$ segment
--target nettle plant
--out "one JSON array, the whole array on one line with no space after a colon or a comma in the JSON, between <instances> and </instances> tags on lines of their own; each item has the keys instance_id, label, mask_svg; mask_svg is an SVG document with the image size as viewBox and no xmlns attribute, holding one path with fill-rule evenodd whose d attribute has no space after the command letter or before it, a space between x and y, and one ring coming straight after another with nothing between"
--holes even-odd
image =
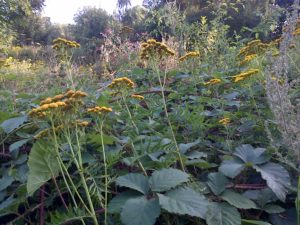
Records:
<instances>
[{"instance_id":1,"label":"nettle plant","mask_svg":"<svg viewBox=\"0 0 300 225\"><path fill-rule=\"evenodd\" d=\"M206 182L196 182L192 175L177 169L170 168L154 171L151 176L147 177L138 173L131 173L121 176L116 179L117 186L128 188L128 190L122 192L110 201L108 208L110 214L119 214L122 222L126 225L150 225L154 224L160 215L165 220L167 224L175 224L176 219L168 217L167 214L184 215L191 217L187 221L191 220L193 217L205 220L208 225L224 224L228 225L251 224L270 224L262 221L248 220L242 219L239 211L256 210L260 216L263 211L271 214L284 212L286 210L276 203L278 199L284 202L288 191L291 187L289 174L283 167L278 164L269 161L271 156L262 148L255 149L250 145L240 145L236 150L231 158L224 160L219 168L219 172L212 172L208 174ZM250 179L246 172L251 169L257 170L257 176L255 180L259 179L260 183L249 183ZM237 190L248 190L243 193Z\"/></svg>"}]
</instances>

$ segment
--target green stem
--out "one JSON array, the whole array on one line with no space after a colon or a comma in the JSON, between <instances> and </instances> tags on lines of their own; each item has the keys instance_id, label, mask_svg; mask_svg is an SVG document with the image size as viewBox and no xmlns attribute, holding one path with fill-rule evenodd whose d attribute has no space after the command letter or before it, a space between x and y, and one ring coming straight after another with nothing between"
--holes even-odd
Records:
<instances>
[{"instance_id":1,"label":"green stem","mask_svg":"<svg viewBox=\"0 0 300 225\"><path fill-rule=\"evenodd\" d=\"M104 210L104 225L107 225L107 216L108 210L107 212L108 198L108 177L107 164L105 148L104 144L103 133L103 129L104 119L101 123L100 128L101 142L102 146L103 162L104 166L105 184L105 193L104 199L105 197Z\"/></svg>"},{"instance_id":2,"label":"green stem","mask_svg":"<svg viewBox=\"0 0 300 225\"><path fill-rule=\"evenodd\" d=\"M84 170L83 167L81 152L81 148L78 135L78 128L76 123L76 130L75 132L77 145L78 147L78 160L77 165L79 162L78 168L77 168L79 172L82 184L85 191L89 206L91 211L91 215L95 225L98 225L98 222L94 207L89 191L83 171Z\"/></svg>"},{"instance_id":3,"label":"green stem","mask_svg":"<svg viewBox=\"0 0 300 225\"><path fill-rule=\"evenodd\" d=\"M157 73L159 82L161 89L162 98L163 102L164 110L167 120L168 124L170 128L172 137L176 147L176 152L178 156L179 161L182 171L185 171L185 167L181 156L180 150L178 144L176 140L175 134L173 130L172 126L167 109L166 100L164 90L166 79L166 71L165 73L163 83L161 79L159 70L157 68Z\"/></svg>"}]
</instances>

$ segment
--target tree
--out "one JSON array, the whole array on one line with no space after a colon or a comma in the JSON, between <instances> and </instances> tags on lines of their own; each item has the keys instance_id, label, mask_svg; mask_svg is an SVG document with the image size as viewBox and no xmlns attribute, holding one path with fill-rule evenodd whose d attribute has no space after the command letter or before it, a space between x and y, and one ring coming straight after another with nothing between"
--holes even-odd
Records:
<instances>
[{"instance_id":1,"label":"tree","mask_svg":"<svg viewBox=\"0 0 300 225\"><path fill-rule=\"evenodd\" d=\"M80 42L94 38L99 38L101 37L101 33L103 33L108 26L109 21L111 18L107 13L105 10L98 8L90 7L86 7L81 10L76 14L74 18L75 24L72 28L72 32L76 40Z\"/></svg>"}]
</instances>

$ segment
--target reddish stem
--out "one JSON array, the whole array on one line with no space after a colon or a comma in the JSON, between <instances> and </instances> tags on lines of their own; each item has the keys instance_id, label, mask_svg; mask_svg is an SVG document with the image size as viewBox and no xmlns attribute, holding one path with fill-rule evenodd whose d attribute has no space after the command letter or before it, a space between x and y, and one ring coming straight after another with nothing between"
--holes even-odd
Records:
<instances>
[{"instance_id":1,"label":"reddish stem","mask_svg":"<svg viewBox=\"0 0 300 225\"><path fill-rule=\"evenodd\" d=\"M52 179L59 194L61 200L66 210L68 210L67 204L66 203L63 197L62 192L61 192L59 187L56 181L55 177L52 177Z\"/></svg>"}]
</instances>

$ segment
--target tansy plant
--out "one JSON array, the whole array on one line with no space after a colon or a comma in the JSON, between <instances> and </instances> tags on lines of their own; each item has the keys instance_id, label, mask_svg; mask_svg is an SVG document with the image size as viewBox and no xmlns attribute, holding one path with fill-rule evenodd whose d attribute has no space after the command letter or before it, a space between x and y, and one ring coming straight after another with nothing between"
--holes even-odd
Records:
<instances>
[{"instance_id":1,"label":"tansy plant","mask_svg":"<svg viewBox=\"0 0 300 225\"><path fill-rule=\"evenodd\" d=\"M65 93L57 95L53 97L49 97L41 101L39 106L30 111L29 115L36 124L42 128L36 133L35 138L37 140L32 149L29 156L29 172L27 186L27 190L30 195L32 194L47 181L52 178L59 194L64 207L69 210L61 191L56 182L56 176L61 175L73 203L76 208L83 207L88 214L93 220L94 224L99 224L94 206L88 185L88 175L87 168L84 167L83 156L85 149L82 142L85 135L85 130L89 125L89 121L80 119L85 115L90 113L96 124L94 127L100 134L102 145L102 153L104 172L104 198L99 198L97 204L104 208L104 224L107 224L108 179L106 155L103 142L103 126L106 114L112 112L112 108L96 106L92 108L85 109L84 98L88 96L86 92L69 90ZM70 173L71 164L75 166L76 170L79 175L80 181L79 186ZM43 163L43 168L41 168L41 160ZM99 192L99 197L103 194ZM82 194L81 187L84 191ZM84 225L83 218L81 220Z\"/></svg>"},{"instance_id":2,"label":"tansy plant","mask_svg":"<svg viewBox=\"0 0 300 225\"><path fill-rule=\"evenodd\" d=\"M146 41L148 42L142 43L142 47L141 58L148 61L150 67L156 75L158 79L161 91L162 99L164 110L169 128L170 129L173 141L176 147L177 158L178 158L181 169L184 171L185 169L182 157L180 151L172 125L170 120L168 111L167 106L167 102L165 94L165 89L167 76L167 72L165 68L163 72L159 69L159 64L161 60L162 60L166 57L171 57L175 55L175 52L169 48L164 44L153 39L150 39Z\"/></svg>"}]
</instances>

